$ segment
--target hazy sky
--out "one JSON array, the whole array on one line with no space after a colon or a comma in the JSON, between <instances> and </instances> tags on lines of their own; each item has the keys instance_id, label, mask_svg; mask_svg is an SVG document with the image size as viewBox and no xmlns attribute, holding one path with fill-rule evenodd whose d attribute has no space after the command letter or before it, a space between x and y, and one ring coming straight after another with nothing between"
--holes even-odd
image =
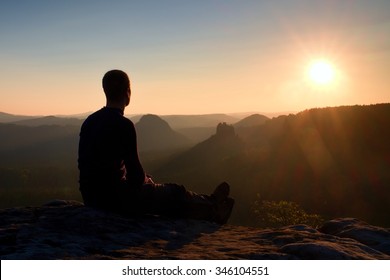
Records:
<instances>
[{"instance_id":1,"label":"hazy sky","mask_svg":"<svg viewBox=\"0 0 390 280\"><path fill-rule=\"evenodd\" d=\"M267 1L201 0L79 1L2 0L0 14L0 111L17 114L42 115L83 113L101 108L105 103L101 82L102 74L111 69L122 69L128 73L132 82L132 103L125 113L185 114L204 113L226 113L256 111L263 112L299 111L313 107L381 103L390 101L390 0L365 0L284 0ZM325 85L318 85L307 78L307 68L311 60L326 58L335 68L334 80Z\"/></svg>"}]
</instances>

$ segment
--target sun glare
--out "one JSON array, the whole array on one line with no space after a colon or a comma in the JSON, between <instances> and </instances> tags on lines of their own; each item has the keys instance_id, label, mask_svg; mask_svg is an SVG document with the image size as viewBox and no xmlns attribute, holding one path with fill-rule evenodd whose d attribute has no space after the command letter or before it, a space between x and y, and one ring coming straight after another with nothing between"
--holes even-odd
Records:
<instances>
[{"instance_id":1,"label":"sun glare","mask_svg":"<svg viewBox=\"0 0 390 280\"><path fill-rule=\"evenodd\" d=\"M315 83L320 85L324 85L328 84L332 82L334 78L335 72L334 68L332 64L325 60L317 60L312 62L309 66L308 71L308 75L311 81Z\"/></svg>"}]
</instances>

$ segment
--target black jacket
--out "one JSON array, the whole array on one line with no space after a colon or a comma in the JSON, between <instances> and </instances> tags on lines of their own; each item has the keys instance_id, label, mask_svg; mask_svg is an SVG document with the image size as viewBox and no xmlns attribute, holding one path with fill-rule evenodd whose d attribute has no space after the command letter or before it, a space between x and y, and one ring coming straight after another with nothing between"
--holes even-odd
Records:
<instances>
[{"instance_id":1,"label":"black jacket","mask_svg":"<svg viewBox=\"0 0 390 280\"><path fill-rule=\"evenodd\" d=\"M81 128L80 135L78 165L80 173L79 184L80 182L80 190L90 192L107 190L119 186L123 186L131 188L141 187L145 180L145 174L138 156L136 134L134 124L128 119L123 116L123 112L119 109L105 107L91 115L85 120Z\"/></svg>"}]
</instances>

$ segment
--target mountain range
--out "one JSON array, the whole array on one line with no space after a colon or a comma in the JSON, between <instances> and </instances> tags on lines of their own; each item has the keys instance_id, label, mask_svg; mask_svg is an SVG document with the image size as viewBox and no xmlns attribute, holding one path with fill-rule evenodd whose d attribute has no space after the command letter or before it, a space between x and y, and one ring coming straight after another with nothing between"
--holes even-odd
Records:
<instances>
[{"instance_id":1,"label":"mountain range","mask_svg":"<svg viewBox=\"0 0 390 280\"><path fill-rule=\"evenodd\" d=\"M251 214L251 208L256 199L293 201L298 203L307 211L317 213L327 218L347 216L353 216L374 224L389 225L390 201L390 154L390 134L388 127L390 120L390 104L379 104L367 106L348 106L312 109L295 114L279 116L271 119L256 114L229 124L223 121L213 127L203 127L201 122L193 128L201 129L204 139L198 142L182 133L182 129L174 130L166 120L154 115L147 115L135 122L139 138L140 156L146 170L159 182L176 182L198 192L209 193L220 181L228 181L232 187L232 194L236 199L236 205L232 220L237 223L251 224L254 218ZM0 188L20 185L27 186L37 185L55 188L67 184L77 194L77 146L79 125L49 125L29 126L14 124L0 124ZM46 182L45 174L41 171L50 166L50 185ZM68 166L67 177L61 175L56 176L56 172L66 172L59 165ZM39 175L35 175L37 166L42 166ZM52 121L57 119L45 118Z\"/></svg>"},{"instance_id":2,"label":"mountain range","mask_svg":"<svg viewBox=\"0 0 390 280\"><path fill-rule=\"evenodd\" d=\"M184 128L203 127L214 127L221 122L234 123L239 121L244 118L257 113L239 113L234 114L214 114L192 115L160 115L159 117L169 123L172 129L176 130ZM20 115L11 114L3 112L0 112L0 123L16 123L22 125L34 126L45 125L76 125L82 122L90 113L86 113L71 115L40 116ZM126 115L126 117L130 119L136 124L144 115L153 115L151 114L139 114L137 115Z\"/></svg>"},{"instance_id":3,"label":"mountain range","mask_svg":"<svg viewBox=\"0 0 390 280\"><path fill-rule=\"evenodd\" d=\"M135 123L138 135L139 150L142 152L149 151L175 150L184 148L188 148L208 138L214 134L216 125L222 122L235 123L240 127L247 127L264 122L268 118L262 115L256 114L252 115L241 120L235 117L223 114L195 115L178 115L158 116L149 114L147 115L132 116L130 119ZM77 134L86 116L79 114L81 118L58 116L19 116L0 112L0 124L2 127L0 132L3 140L0 146L0 150L9 148L34 144L39 139L49 140L53 138L59 138L63 134Z\"/></svg>"},{"instance_id":4,"label":"mountain range","mask_svg":"<svg viewBox=\"0 0 390 280\"><path fill-rule=\"evenodd\" d=\"M213 188L218 182L226 180L233 186L233 194L238 200L238 205L246 205L245 209L240 209L238 213L242 222L249 210L248 201L254 201L258 194L265 200L287 200L297 202L305 208L325 216L353 216L376 223L389 224L390 202L390 145L390 132L387 127L390 122L390 104L379 104L368 106L349 106L308 110L295 115L281 116L268 120L262 125L255 126L241 134L237 130L233 136L220 138L212 137L180 155L161 167L156 173L162 180L177 181L201 191ZM225 155L215 162L217 146L219 154ZM236 148L232 154L231 145Z\"/></svg>"}]
</instances>

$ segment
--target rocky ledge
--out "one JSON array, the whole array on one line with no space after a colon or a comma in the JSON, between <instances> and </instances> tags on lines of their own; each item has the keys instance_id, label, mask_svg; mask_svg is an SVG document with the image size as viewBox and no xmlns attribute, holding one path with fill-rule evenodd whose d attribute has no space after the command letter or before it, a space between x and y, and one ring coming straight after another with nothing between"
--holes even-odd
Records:
<instances>
[{"instance_id":1,"label":"rocky ledge","mask_svg":"<svg viewBox=\"0 0 390 280\"><path fill-rule=\"evenodd\" d=\"M153 216L130 218L86 207L80 202L58 200L39 207L26 207L0 210L0 259L7 259L390 259L390 229L373 226L353 218L336 219L327 222L317 230L302 224L275 229L265 229L228 225L220 226L216 224L204 221L162 218Z\"/></svg>"}]
</instances>

